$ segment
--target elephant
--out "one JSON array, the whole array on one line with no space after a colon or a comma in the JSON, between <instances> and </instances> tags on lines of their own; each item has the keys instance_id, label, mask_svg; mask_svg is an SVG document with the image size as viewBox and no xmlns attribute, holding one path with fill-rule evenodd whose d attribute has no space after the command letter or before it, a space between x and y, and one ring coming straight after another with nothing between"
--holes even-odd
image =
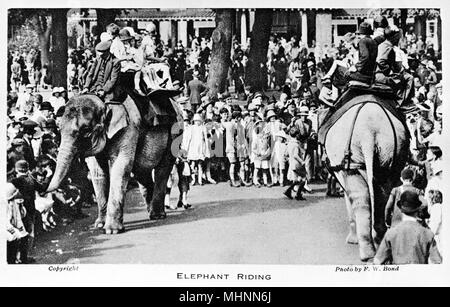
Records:
<instances>
[{"instance_id":1,"label":"elephant","mask_svg":"<svg viewBox=\"0 0 450 307\"><path fill-rule=\"evenodd\" d=\"M364 262L371 262L375 256L377 247L387 230L385 223L384 209L392 188L399 182L401 171L408 160L409 136L407 129L400 118L393 115L376 102L376 97L350 107L329 129L324 140L324 147L330 166L343 166L342 162L348 160L344 157L350 148L352 167L334 167L330 168L345 191L345 199L350 225L350 230L346 240L349 244L359 244L359 251L360 259Z\"/></svg>"},{"instance_id":2,"label":"elephant","mask_svg":"<svg viewBox=\"0 0 450 307\"><path fill-rule=\"evenodd\" d=\"M175 161L172 147L173 135L170 126L147 126L143 124L140 112L132 98L128 96L122 104L105 104L97 95L87 94L71 98L66 105L61 122L61 144L58 152L56 169L47 191L52 191L57 189L69 171L69 167L75 155L85 156L89 168L98 204L98 217L95 223L95 227L104 229L106 234L116 234L124 231L123 216L124 200L128 182L132 173L138 182L147 205L150 219L162 219L166 217L164 206L164 200L167 182Z\"/></svg>"}]
</instances>

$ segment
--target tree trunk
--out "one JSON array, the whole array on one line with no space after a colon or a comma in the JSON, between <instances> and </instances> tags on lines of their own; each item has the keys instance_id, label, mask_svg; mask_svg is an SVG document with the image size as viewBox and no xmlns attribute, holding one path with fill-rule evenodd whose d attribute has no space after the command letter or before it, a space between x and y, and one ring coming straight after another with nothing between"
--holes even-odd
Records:
<instances>
[{"instance_id":1,"label":"tree trunk","mask_svg":"<svg viewBox=\"0 0 450 307\"><path fill-rule=\"evenodd\" d=\"M68 9L56 9L52 11L52 55L52 85L54 86L63 87L67 89L67 71L68 49L67 22L67 15Z\"/></svg>"},{"instance_id":2,"label":"tree trunk","mask_svg":"<svg viewBox=\"0 0 450 307\"><path fill-rule=\"evenodd\" d=\"M51 18L48 18L47 16L37 13L31 18L31 22L38 36L41 53L41 62L42 66L50 64L50 56L49 52L50 46L50 36L52 25Z\"/></svg>"},{"instance_id":3,"label":"tree trunk","mask_svg":"<svg viewBox=\"0 0 450 307\"><path fill-rule=\"evenodd\" d=\"M256 9L255 18L251 38L251 45L249 57L247 82L251 87L253 91L260 91L264 89L264 86L267 82L267 77L264 71L261 67L266 65L267 60L268 44L272 26L273 14L273 9Z\"/></svg>"},{"instance_id":4,"label":"tree trunk","mask_svg":"<svg viewBox=\"0 0 450 307\"><path fill-rule=\"evenodd\" d=\"M408 13L408 9L400 9L400 26L403 31L404 34L406 34L408 30L407 27L407 21Z\"/></svg>"},{"instance_id":5,"label":"tree trunk","mask_svg":"<svg viewBox=\"0 0 450 307\"><path fill-rule=\"evenodd\" d=\"M115 22L115 19L118 13L116 9L96 9L97 19L97 38L94 44L98 44L100 41L100 35L101 33L106 31L106 27L110 24Z\"/></svg>"},{"instance_id":6,"label":"tree trunk","mask_svg":"<svg viewBox=\"0 0 450 307\"><path fill-rule=\"evenodd\" d=\"M426 39L426 16L421 16L421 15L415 17L415 31L417 36L422 36L422 39L425 43Z\"/></svg>"},{"instance_id":7,"label":"tree trunk","mask_svg":"<svg viewBox=\"0 0 450 307\"><path fill-rule=\"evenodd\" d=\"M209 95L211 97L223 92L227 89L227 83L226 81L230 65L232 34L232 25L235 18L235 9L216 9L216 27L212 34L212 40L213 42L211 58L211 62L208 79Z\"/></svg>"},{"instance_id":8,"label":"tree trunk","mask_svg":"<svg viewBox=\"0 0 450 307\"><path fill-rule=\"evenodd\" d=\"M442 20L440 14L437 18L437 35L438 51L441 52L442 48Z\"/></svg>"}]
</instances>

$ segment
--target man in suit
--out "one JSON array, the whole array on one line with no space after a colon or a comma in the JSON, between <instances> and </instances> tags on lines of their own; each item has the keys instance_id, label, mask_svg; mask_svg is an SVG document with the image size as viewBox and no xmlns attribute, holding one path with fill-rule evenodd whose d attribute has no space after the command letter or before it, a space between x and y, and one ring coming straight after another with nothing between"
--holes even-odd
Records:
<instances>
[{"instance_id":1,"label":"man in suit","mask_svg":"<svg viewBox=\"0 0 450 307\"><path fill-rule=\"evenodd\" d=\"M198 71L194 71L193 76L193 80L189 81L187 90L190 98L190 102L194 112L197 110L198 106L202 103L201 99L202 93L206 91L207 89L203 82L199 80L199 73Z\"/></svg>"},{"instance_id":2,"label":"man in suit","mask_svg":"<svg viewBox=\"0 0 450 307\"><path fill-rule=\"evenodd\" d=\"M83 93L89 92L94 93L104 100L107 101L115 101L122 102L126 99L126 94L119 85L119 79L121 66L119 60L110 53L111 41L104 41L97 44L96 49L97 56L88 72L84 86Z\"/></svg>"}]
</instances>

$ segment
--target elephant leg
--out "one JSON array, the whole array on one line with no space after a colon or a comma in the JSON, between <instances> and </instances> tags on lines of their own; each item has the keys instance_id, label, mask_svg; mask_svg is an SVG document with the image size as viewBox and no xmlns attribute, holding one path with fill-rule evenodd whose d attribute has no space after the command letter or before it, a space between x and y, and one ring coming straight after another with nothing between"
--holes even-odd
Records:
<instances>
[{"instance_id":1,"label":"elephant leg","mask_svg":"<svg viewBox=\"0 0 450 307\"><path fill-rule=\"evenodd\" d=\"M375 203L374 218L373 233L374 243L378 246L381 242L387 229L385 218L385 207L388 200L390 191L393 185L393 182L388 182L381 186L374 184Z\"/></svg>"},{"instance_id":2,"label":"elephant leg","mask_svg":"<svg viewBox=\"0 0 450 307\"><path fill-rule=\"evenodd\" d=\"M344 175L345 181L345 186L351 206L351 209L353 213L356 227L356 232L359 246L360 258L363 261L370 261L374 258L376 251L373 241L372 234L372 216L370 199L369 190L365 180L360 174L347 174Z\"/></svg>"},{"instance_id":3,"label":"elephant leg","mask_svg":"<svg viewBox=\"0 0 450 307\"><path fill-rule=\"evenodd\" d=\"M344 194L349 224L349 232L346 238L346 243L351 244L358 244L358 240L357 236L356 225L355 217L351 202L346 190ZM341 172L335 173L336 178L340 184L344 184L344 174L341 170ZM334 192L336 192L336 185L337 183L335 181L334 186Z\"/></svg>"},{"instance_id":4,"label":"elephant leg","mask_svg":"<svg viewBox=\"0 0 450 307\"><path fill-rule=\"evenodd\" d=\"M125 196L133 162L134 161L127 156L129 155L122 154L112 161L112 164L110 174L110 185L106 219L104 227L106 234L116 234L124 231L123 220L123 209Z\"/></svg>"},{"instance_id":5,"label":"elephant leg","mask_svg":"<svg viewBox=\"0 0 450 307\"><path fill-rule=\"evenodd\" d=\"M108 193L109 187L108 168L106 159L99 159L95 157L87 157L85 160L89 170L92 181L95 194L98 206L98 216L93 227L101 229L105 226L105 222L107 210Z\"/></svg>"},{"instance_id":6,"label":"elephant leg","mask_svg":"<svg viewBox=\"0 0 450 307\"><path fill-rule=\"evenodd\" d=\"M138 180L140 192L144 199L146 203L148 212L150 212L150 205L153 195L154 187L154 183L150 171L147 171L139 169L140 170L134 170L133 174L134 173L137 180Z\"/></svg>"},{"instance_id":7,"label":"elephant leg","mask_svg":"<svg viewBox=\"0 0 450 307\"><path fill-rule=\"evenodd\" d=\"M167 186L167 182L171 173L174 164L166 164L159 166L154 170L155 174L155 179L153 193L149 208L149 216L151 220L163 219L166 218L166 214L164 204Z\"/></svg>"}]
</instances>

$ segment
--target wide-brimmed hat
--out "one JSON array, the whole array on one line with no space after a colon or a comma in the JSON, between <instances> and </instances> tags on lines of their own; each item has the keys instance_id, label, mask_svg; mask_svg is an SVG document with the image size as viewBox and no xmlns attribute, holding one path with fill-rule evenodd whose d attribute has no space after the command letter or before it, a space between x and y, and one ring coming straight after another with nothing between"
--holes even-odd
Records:
<instances>
[{"instance_id":1,"label":"wide-brimmed hat","mask_svg":"<svg viewBox=\"0 0 450 307\"><path fill-rule=\"evenodd\" d=\"M28 89L29 88L34 89L34 86L31 84L27 84L25 87Z\"/></svg>"},{"instance_id":2,"label":"wide-brimmed hat","mask_svg":"<svg viewBox=\"0 0 450 307\"><path fill-rule=\"evenodd\" d=\"M21 138L14 138L11 142L11 146L17 147L18 146L24 145L26 144L25 140L24 140Z\"/></svg>"},{"instance_id":3,"label":"wide-brimmed hat","mask_svg":"<svg viewBox=\"0 0 450 307\"><path fill-rule=\"evenodd\" d=\"M100 41L103 42L112 40L112 36L108 33L106 32L104 32L100 34Z\"/></svg>"},{"instance_id":4,"label":"wide-brimmed hat","mask_svg":"<svg viewBox=\"0 0 450 307\"><path fill-rule=\"evenodd\" d=\"M27 172L29 169L29 163L25 160L20 160L15 163L15 169L21 172Z\"/></svg>"},{"instance_id":5,"label":"wide-brimmed hat","mask_svg":"<svg viewBox=\"0 0 450 307\"><path fill-rule=\"evenodd\" d=\"M403 213L410 214L418 211L423 208L422 203L419 197L418 193L417 193L413 191L409 191L407 190L402 193L398 202L397 205Z\"/></svg>"},{"instance_id":6,"label":"wide-brimmed hat","mask_svg":"<svg viewBox=\"0 0 450 307\"><path fill-rule=\"evenodd\" d=\"M132 39L134 39L134 37L130 34L129 30L128 30L124 28L120 30L119 35L121 41L128 41Z\"/></svg>"},{"instance_id":7,"label":"wide-brimmed hat","mask_svg":"<svg viewBox=\"0 0 450 307\"><path fill-rule=\"evenodd\" d=\"M273 117L276 117L277 116L274 110L269 110L266 115L266 119L268 120Z\"/></svg>"},{"instance_id":8,"label":"wide-brimmed hat","mask_svg":"<svg viewBox=\"0 0 450 307\"><path fill-rule=\"evenodd\" d=\"M22 123L24 131L24 132L32 134L32 137L36 139L41 137L43 134L43 132L38 123L34 121L30 120L26 120Z\"/></svg>"},{"instance_id":9,"label":"wide-brimmed hat","mask_svg":"<svg viewBox=\"0 0 450 307\"><path fill-rule=\"evenodd\" d=\"M369 35L373 34L373 32L372 28L370 24L366 22L362 22L359 27L358 31L356 33L364 35Z\"/></svg>"},{"instance_id":10,"label":"wide-brimmed hat","mask_svg":"<svg viewBox=\"0 0 450 307\"><path fill-rule=\"evenodd\" d=\"M428 61L427 66L428 69L436 70L437 69L433 62L432 61Z\"/></svg>"},{"instance_id":11,"label":"wide-brimmed hat","mask_svg":"<svg viewBox=\"0 0 450 307\"><path fill-rule=\"evenodd\" d=\"M306 106L301 106L298 111L299 111L299 114L302 115L309 115L309 108Z\"/></svg>"},{"instance_id":12,"label":"wide-brimmed hat","mask_svg":"<svg viewBox=\"0 0 450 307\"><path fill-rule=\"evenodd\" d=\"M59 93L60 93L59 88L60 87L53 87L52 92L52 94Z\"/></svg>"}]
</instances>

